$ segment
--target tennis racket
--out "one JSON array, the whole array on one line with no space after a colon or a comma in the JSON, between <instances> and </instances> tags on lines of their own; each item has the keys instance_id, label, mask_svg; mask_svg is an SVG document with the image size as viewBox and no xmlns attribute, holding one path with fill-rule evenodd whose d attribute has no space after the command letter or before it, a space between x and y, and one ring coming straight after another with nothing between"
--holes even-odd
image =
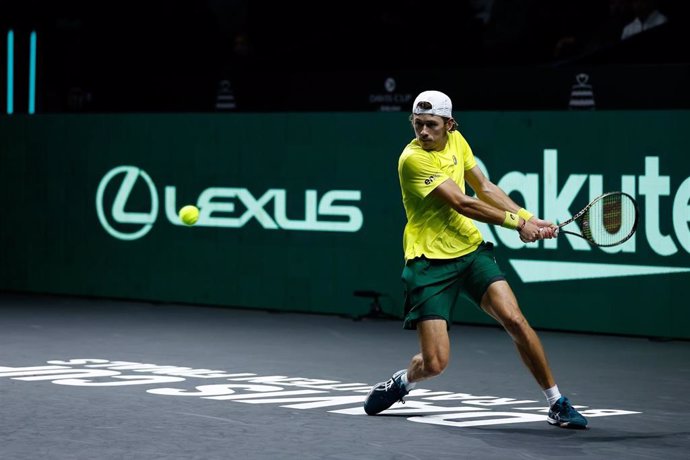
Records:
<instances>
[{"instance_id":1,"label":"tennis racket","mask_svg":"<svg viewBox=\"0 0 690 460\"><path fill-rule=\"evenodd\" d=\"M605 193L594 199L582 210L566 221L558 225L558 234L562 233L574 235L584 239L593 245L601 247L608 247L620 244L628 240L636 230L638 222L638 208L635 199L631 196L623 192L616 191ZM577 226L567 230L561 229L574 222Z\"/></svg>"}]
</instances>

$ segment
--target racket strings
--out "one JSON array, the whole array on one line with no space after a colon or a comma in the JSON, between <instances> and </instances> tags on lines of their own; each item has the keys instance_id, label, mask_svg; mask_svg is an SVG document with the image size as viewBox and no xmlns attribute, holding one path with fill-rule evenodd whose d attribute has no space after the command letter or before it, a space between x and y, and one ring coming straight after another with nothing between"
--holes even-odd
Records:
<instances>
[{"instance_id":1,"label":"racket strings","mask_svg":"<svg viewBox=\"0 0 690 460\"><path fill-rule=\"evenodd\" d=\"M634 201L625 194L610 194L593 203L591 207L577 220L581 229L582 235L591 242L600 246L613 246L627 240L634 233L637 223L637 210Z\"/></svg>"}]
</instances>

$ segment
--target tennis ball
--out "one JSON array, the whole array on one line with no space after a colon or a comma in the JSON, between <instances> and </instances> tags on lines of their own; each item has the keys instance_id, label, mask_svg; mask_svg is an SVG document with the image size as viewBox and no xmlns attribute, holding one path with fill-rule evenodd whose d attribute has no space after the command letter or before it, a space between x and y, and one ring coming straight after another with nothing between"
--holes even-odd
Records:
<instances>
[{"instance_id":1,"label":"tennis ball","mask_svg":"<svg viewBox=\"0 0 690 460\"><path fill-rule=\"evenodd\" d=\"M179 218L184 224L189 226L193 225L197 222L199 215L199 210L196 206L192 205L186 205L180 209L179 214Z\"/></svg>"}]
</instances>

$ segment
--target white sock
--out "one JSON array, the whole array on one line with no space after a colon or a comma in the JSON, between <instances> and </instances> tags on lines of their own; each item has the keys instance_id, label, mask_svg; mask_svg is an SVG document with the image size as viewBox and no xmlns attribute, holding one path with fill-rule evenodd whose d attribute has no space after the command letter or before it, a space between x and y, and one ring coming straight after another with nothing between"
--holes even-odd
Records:
<instances>
[{"instance_id":1,"label":"white sock","mask_svg":"<svg viewBox=\"0 0 690 460\"><path fill-rule=\"evenodd\" d=\"M542 391L547 399L549 407L550 407L561 397L561 393L560 393L557 385L554 385L554 386L548 389Z\"/></svg>"},{"instance_id":2,"label":"white sock","mask_svg":"<svg viewBox=\"0 0 690 460\"><path fill-rule=\"evenodd\" d=\"M408 379L407 375L407 371L402 375L401 380L402 382L404 387L407 391L411 391L416 385L416 383L410 382Z\"/></svg>"}]
</instances>

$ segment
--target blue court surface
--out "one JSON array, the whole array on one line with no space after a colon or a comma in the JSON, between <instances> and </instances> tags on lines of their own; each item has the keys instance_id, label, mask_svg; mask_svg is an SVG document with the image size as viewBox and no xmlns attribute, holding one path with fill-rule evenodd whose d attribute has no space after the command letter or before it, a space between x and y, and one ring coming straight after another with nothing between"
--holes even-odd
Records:
<instances>
[{"instance_id":1,"label":"blue court surface","mask_svg":"<svg viewBox=\"0 0 690 460\"><path fill-rule=\"evenodd\" d=\"M0 295L0 458L5 459L440 459L690 459L690 342L539 331L560 389L590 421L588 430L560 429L547 424L544 395L523 365L507 334L498 327L453 325L451 364L443 375L420 384L404 401L377 416L366 416L361 405L370 387L405 366L417 349L416 333L403 330L400 321L270 312L213 307L6 293Z\"/></svg>"}]
</instances>

